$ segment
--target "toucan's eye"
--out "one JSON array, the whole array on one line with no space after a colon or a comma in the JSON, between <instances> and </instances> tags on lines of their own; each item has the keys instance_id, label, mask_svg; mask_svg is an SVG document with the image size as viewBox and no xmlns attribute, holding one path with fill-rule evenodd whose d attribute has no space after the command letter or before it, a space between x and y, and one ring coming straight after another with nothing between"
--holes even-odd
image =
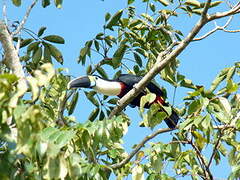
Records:
<instances>
[{"instance_id":1,"label":"toucan's eye","mask_svg":"<svg viewBox=\"0 0 240 180\"><path fill-rule=\"evenodd\" d=\"M99 79L96 75L95 79L98 80Z\"/></svg>"}]
</instances>

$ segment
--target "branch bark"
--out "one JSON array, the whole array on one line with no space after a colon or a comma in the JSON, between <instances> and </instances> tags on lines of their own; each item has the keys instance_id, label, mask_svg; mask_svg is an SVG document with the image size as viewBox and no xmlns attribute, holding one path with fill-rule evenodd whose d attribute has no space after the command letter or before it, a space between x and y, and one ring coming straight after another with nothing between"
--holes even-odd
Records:
<instances>
[{"instance_id":1,"label":"branch bark","mask_svg":"<svg viewBox=\"0 0 240 180\"><path fill-rule=\"evenodd\" d=\"M146 136L136 147L128 156L128 157L124 159L124 160L119 163L114 164L110 166L109 167L113 169L121 168L122 167L130 161L146 143L147 142L155 137L160 134L172 131L178 128L178 127L174 129L167 128L159 129L150 135Z\"/></svg>"},{"instance_id":2,"label":"branch bark","mask_svg":"<svg viewBox=\"0 0 240 180\"><path fill-rule=\"evenodd\" d=\"M7 25L2 21L0 21L0 41L4 50L4 64L10 69L11 69L13 74L14 74L21 79L25 78L24 77L24 72L19 58L18 53L15 48L14 45L11 34L10 33L8 30Z\"/></svg>"}]
</instances>

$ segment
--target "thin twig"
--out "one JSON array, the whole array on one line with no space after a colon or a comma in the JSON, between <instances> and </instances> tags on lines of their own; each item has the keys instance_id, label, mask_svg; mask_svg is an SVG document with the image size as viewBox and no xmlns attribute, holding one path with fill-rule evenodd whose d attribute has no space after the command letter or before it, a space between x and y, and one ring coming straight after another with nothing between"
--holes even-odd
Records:
<instances>
[{"instance_id":1,"label":"thin twig","mask_svg":"<svg viewBox=\"0 0 240 180\"><path fill-rule=\"evenodd\" d=\"M220 143L220 141L222 137L223 133L223 129L222 128L219 132L219 136L216 143L215 144L213 150L213 152L209 160L209 162L207 166L209 169L210 167L210 166L215 155L217 151L217 149Z\"/></svg>"},{"instance_id":2,"label":"thin twig","mask_svg":"<svg viewBox=\"0 0 240 180\"><path fill-rule=\"evenodd\" d=\"M121 168L122 167L130 161L139 151L146 143L147 142L155 137L160 134L172 131L178 128L173 129L167 128L162 128L164 129L159 129L150 135L146 136L135 148L124 160L119 163L114 164L110 166L109 167L113 169Z\"/></svg>"},{"instance_id":3,"label":"thin twig","mask_svg":"<svg viewBox=\"0 0 240 180\"><path fill-rule=\"evenodd\" d=\"M67 90L63 99L60 103L58 113L58 117L57 124L61 126L66 125L68 124L66 123L63 115L64 114L64 110L66 106L66 104L68 100L72 95L75 91L75 90L70 91L68 94L67 92Z\"/></svg>"},{"instance_id":4,"label":"thin twig","mask_svg":"<svg viewBox=\"0 0 240 180\"><path fill-rule=\"evenodd\" d=\"M207 179L213 180L213 177L209 168L203 156L200 151L194 143L190 140L189 143L191 145L195 151L201 162L204 167L205 171L207 172L208 176L206 176L206 180Z\"/></svg>"},{"instance_id":5,"label":"thin twig","mask_svg":"<svg viewBox=\"0 0 240 180\"><path fill-rule=\"evenodd\" d=\"M4 0L3 3L3 12L2 13L6 26L8 26L7 13L6 8L7 10L6 1L7 0Z\"/></svg>"},{"instance_id":6,"label":"thin twig","mask_svg":"<svg viewBox=\"0 0 240 180\"><path fill-rule=\"evenodd\" d=\"M206 38L212 34L219 30L222 30L226 32L225 28L228 26L233 18L233 16L230 16L228 20L225 24L226 25L220 26L218 26L215 21L215 28L210 31L204 35L198 38L193 39L193 41L198 41Z\"/></svg>"},{"instance_id":7,"label":"thin twig","mask_svg":"<svg viewBox=\"0 0 240 180\"><path fill-rule=\"evenodd\" d=\"M29 16L31 11L37 2L39 0L34 0L27 10L26 14L25 15L17 28L13 33L12 31L12 36L14 36L18 34L19 34L27 20Z\"/></svg>"}]
</instances>

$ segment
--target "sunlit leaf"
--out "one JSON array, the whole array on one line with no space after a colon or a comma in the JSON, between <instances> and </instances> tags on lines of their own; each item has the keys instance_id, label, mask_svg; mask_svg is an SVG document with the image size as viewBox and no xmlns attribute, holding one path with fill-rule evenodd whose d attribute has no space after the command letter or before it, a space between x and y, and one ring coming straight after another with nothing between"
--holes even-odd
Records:
<instances>
[{"instance_id":1,"label":"sunlit leaf","mask_svg":"<svg viewBox=\"0 0 240 180\"><path fill-rule=\"evenodd\" d=\"M54 0L54 2L57 8L60 8L58 9L62 8L62 6L63 0Z\"/></svg>"},{"instance_id":2,"label":"sunlit leaf","mask_svg":"<svg viewBox=\"0 0 240 180\"><path fill-rule=\"evenodd\" d=\"M187 5L193 6L200 7L200 5L201 5L199 1L195 0L186 0L185 3Z\"/></svg>"},{"instance_id":3,"label":"sunlit leaf","mask_svg":"<svg viewBox=\"0 0 240 180\"><path fill-rule=\"evenodd\" d=\"M162 5L167 6L169 5L169 1L167 0L158 0Z\"/></svg>"},{"instance_id":4,"label":"sunlit leaf","mask_svg":"<svg viewBox=\"0 0 240 180\"><path fill-rule=\"evenodd\" d=\"M124 10L119 10L118 12L113 15L106 26L106 28L111 29L112 29L112 27L117 25L122 15L123 11Z\"/></svg>"},{"instance_id":5,"label":"sunlit leaf","mask_svg":"<svg viewBox=\"0 0 240 180\"><path fill-rule=\"evenodd\" d=\"M16 6L21 6L21 0L12 0L12 3Z\"/></svg>"}]
</instances>

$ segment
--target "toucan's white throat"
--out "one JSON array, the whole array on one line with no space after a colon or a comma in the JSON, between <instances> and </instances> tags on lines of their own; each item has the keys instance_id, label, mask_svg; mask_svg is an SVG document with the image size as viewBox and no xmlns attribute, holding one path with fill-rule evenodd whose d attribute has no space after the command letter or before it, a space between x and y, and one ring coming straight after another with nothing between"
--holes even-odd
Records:
<instances>
[{"instance_id":1,"label":"toucan's white throat","mask_svg":"<svg viewBox=\"0 0 240 180\"><path fill-rule=\"evenodd\" d=\"M104 80L99 78L99 79L96 80L96 85L92 88L96 91L105 95L111 96L115 95L119 95L121 92L121 83L117 82Z\"/></svg>"}]
</instances>

